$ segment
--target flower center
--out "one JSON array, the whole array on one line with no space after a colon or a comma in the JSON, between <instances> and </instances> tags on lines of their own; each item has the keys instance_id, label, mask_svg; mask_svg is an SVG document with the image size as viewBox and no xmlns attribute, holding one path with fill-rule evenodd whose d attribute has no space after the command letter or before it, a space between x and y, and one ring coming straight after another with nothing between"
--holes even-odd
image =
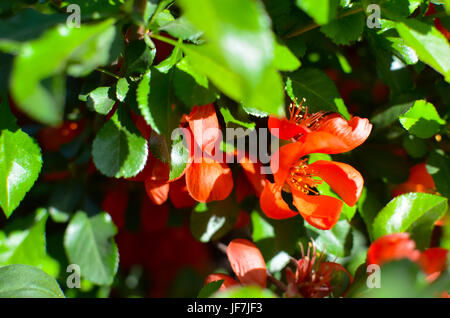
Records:
<instances>
[{"instance_id":1,"label":"flower center","mask_svg":"<svg viewBox=\"0 0 450 318\"><path fill-rule=\"evenodd\" d=\"M322 111L316 112L317 113L308 114L308 107L305 105L303 105L306 100L304 97L298 105L297 98L292 102L291 102L289 106L289 110L290 116L289 121L295 124L299 125L303 125L308 128L313 130L318 128L322 119L328 114Z\"/></svg>"},{"instance_id":2,"label":"flower center","mask_svg":"<svg viewBox=\"0 0 450 318\"><path fill-rule=\"evenodd\" d=\"M311 192L315 194L320 194L314 189L324 181L315 179L314 171L309 167L307 163L307 159L301 159L290 169L288 181L287 181L290 186L308 195Z\"/></svg>"}]
</instances>

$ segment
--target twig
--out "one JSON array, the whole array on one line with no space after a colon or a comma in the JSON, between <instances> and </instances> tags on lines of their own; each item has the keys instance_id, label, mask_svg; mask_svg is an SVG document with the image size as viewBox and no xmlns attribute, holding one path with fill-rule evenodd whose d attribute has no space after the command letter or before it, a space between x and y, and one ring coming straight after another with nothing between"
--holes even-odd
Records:
<instances>
[{"instance_id":1,"label":"twig","mask_svg":"<svg viewBox=\"0 0 450 318\"><path fill-rule=\"evenodd\" d=\"M302 27L289 33L285 36L283 37L286 39L298 36L304 33L314 29L318 28L320 25L316 23L312 23L304 27ZM347 16L355 14L360 12L364 10L361 6L360 8L356 8L345 12L336 18L336 20L338 20Z\"/></svg>"}]
</instances>

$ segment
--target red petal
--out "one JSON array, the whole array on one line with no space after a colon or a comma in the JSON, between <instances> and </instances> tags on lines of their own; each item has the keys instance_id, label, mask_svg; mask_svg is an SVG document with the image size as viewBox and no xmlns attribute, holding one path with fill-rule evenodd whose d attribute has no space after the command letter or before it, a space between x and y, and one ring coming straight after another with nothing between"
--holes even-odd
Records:
<instances>
[{"instance_id":1,"label":"red petal","mask_svg":"<svg viewBox=\"0 0 450 318\"><path fill-rule=\"evenodd\" d=\"M293 203L294 205L305 220L310 224L318 229L327 230L331 229L338 221L344 203L338 199L324 195L306 195L299 191L293 190Z\"/></svg>"},{"instance_id":2,"label":"red petal","mask_svg":"<svg viewBox=\"0 0 450 318\"><path fill-rule=\"evenodd\" d=\"M267 279L267 271L265 262L261 253L255 245L249 241L244 239L235 239L228 244L227 251L227 255L232 268L242 285L250 285L255 284L265 288Z\"/></svg>"},{"instance_id":3,"label":"red petal","mask_svg":"<svg viewBox=\"0 0 450 318\"><path fill-rule=\"evenodd\" d=\"M271 133L280 139L289 140L301 134L306 134L310 132L308 128L303 125L299 125L292 122L286 119L280 119L273 116L269 116L268 123L268 127Z\"/></svg>"},{"instance_id":4,"label":"red petal","mask_svg":"<svg viewBox=\"0 0 450 318\"><path fill-rule=\"evenodd\" d=\"M223 282L219 290L223 291L224 290L230 287L236 286L240 284L228 275L220 273L215 273L207 276L205 280L205 285L213 282L223 280Z\"/></svg>"},{"instance_id":5,"label":"red petal","mask_svg":"<svg viewBox=\"0 0 450 318\"><path fill-rule=\"evenodd\" d=\"M374 241L369 248L367 258L367 264L376 264L381 265L388 262L401 259L408 258L413 261L416 261L420 256L420 252L415 249L415 242L409 238L409 233L396 233L381 237Z\"/></svg>"},{"instance_id":6,"label":"red petal","mask_svg":"<svg viewBox=\"0 0 450 318\"><path fill-rule=\"evenodd\" d=\"M196 200L200 202L208 202L218 200L224 200L231 193L233 186L233 180L230 168L225 164L216 162L214 159L205 157L200 158L201 162L194 162L190 164L186 171L186 180L187 188L191 196Z\"/></svg>"},{"instance_id":7,"label":"red petal","mask_svg":"<svg viewBox=\"0 0 450 318\"><path fill-rule=\"evenodd\" d=\"M360 197L363 187L364 181L360 173L350 165L343 163L331 161L326 161L320 160L309 165L310 168L314 170L314 174L323 179L342 199L346 203L350 206L354 206Z\"/></svg>"},{"instance_id":8,"label":"red petal","mask_svg":"<svg viewBox=\"0 0 450 318\"><path fill-rule=\"evenodd\" d=\"M444 271L447 265L447 258L448 250L443 248L429 248L422 253L420 257L419 262L424 271L428 275L426 279L430 282L435 280L439 276L442 271Z\"/></svg>"},{"instance_id":9,"label":"red petal","mask_svg":"<svg viewBox=\"0 0 450 318\"><path fill-rule=\"evenodd\" d=\"M293 217L298 215L298 213L290 209L287 203L283 200L280 187L267 181L266 185L260 197L260 203L261 209L267 217L274 219L284 219Z\"/></svg>"},{"instance_id":10,"label":"red petal","mask_svg":"<svg viewBox=\"0 0 450 318\"><path fill-rule=\"evenodd\" d=\"M343 142L344 146L340 149L334 149L335 153L347 152L359 146L367 139L370 134L372 126L367 118L353 117L348 121L338 115L334 116L330 116L323 122L322 122L317 131L327 132L339 138Z\"/></svg>"},{"instance_id":11,"label":"red petal","mask_svg":"<svg viewBox=\"0 0 450 318\"><path fill-rule=\"evenodd\" d=\"M294 142L283 146L275 153L272 155L270 165L272 171L274 175L275 183L278 185L284 185L285 181L289 174L291 167L302 157L307 154L304 151L305 147L303 143L298 142Z\"/></svg>"},{"instance_id":12,"label":"red petal","mask_svg":"<svg viewBox=\"0 0 450 318\"><path fill-rule=\"evenodd\" d=\"M214 106L213 104L208 104L203 106L197 106L193 107L190 114L183 117L182 121L188 122L191 131L196 142L201 148L203 150L211 150L214 145L215 141L219 138L221 133L220 128Z\"/></svg>"},{"instance_id":13,"label":"red petal","mask_svg":"<svg viewBox=\"0 0 450 318\"><path fill-rule=\"evenodd\" d=\"M261 174L261 170L262 164L259 162L252 162L247 154L241 158L239 163L240 163L242 167L256 194L259 197L265 185L266 180L265 175Z\"/></svg>"},{"instance_id":14,"label":"red petal","mask_svg":"<svg viewBox=\"0 0 450 318\"><path fill-rule=\"evenodd\" d=\"M151 178L147 178L145 182L145 188L148 196L155 204L160 205L166 202L168 197L169 191L169 184L167 181L153 180Z\"/></svg>"},{"instance_id":15,"label":"red petal","mask_svg":"<svg viewBox=\"0 0 450 318\"><path fill-rule=\"evenodd\" d=\"M170 183L170 188L169 195L170 199L174 206L178 209L192 207L197 203L190 195L187 189L186 181L183 175L183 177L176 180Z\"/></svg>"}]
</instances>

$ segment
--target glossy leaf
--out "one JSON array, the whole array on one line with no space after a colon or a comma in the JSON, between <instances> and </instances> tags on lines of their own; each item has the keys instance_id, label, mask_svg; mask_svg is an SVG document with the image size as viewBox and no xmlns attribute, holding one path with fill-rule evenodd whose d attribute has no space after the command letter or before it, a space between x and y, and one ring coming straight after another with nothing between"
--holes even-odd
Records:
<instances>
[{"instance_id":1,"label":"glossy leaf","mask_svg":"<svg viewBox=\"0 0 450 318\"><path fill-rule=\"evenodd\" d=\"M338 1L330 0L296 0L297 6L307 13L310 16L319 24L325 24L332 20L336 16L338 5Z\"/></svg>"},{"instance_id":2,"label":"glossy leaf","mask_svg":"<svg viewBox=\"0 0 450 318\"><path fill-rule=\"evenodd\" d=\"M17 130L14 132L7 130L2 130L0 138L0 204L6 216L9 217L18 206L25 196L28 191L32 188L38 177L42 166L42 158L40 149L33 139L21 130Z\"/></svg>"},{"instance_id":3,"label":"glossy leaf","mask_svg":"<svg viewBox=\"0 0 450 318\"><path fill-rule=\"evenodd\" d=\"M432 67L438 72L442 74L447 82L450 82L450 62L448 58L450 54L450 46L446 38L434 27L413 19L409 19L402 22L397 23L396 28L401 37L403 38L406 44L415 50L421 61L425 62Z\"/></svg>"},{"instance_id":4,"label":"glossy leaf","mask_svg":"<svg viewBox=\"0 0 450 318\"><path fill-rule=\"evenodd\" d=\"M148 152L147 141L141 135L134 125L123 107L120 107L110 120L105 123L96 136L93 143L92 154L94 163L99 170L106 176L119 178L122 177L128 178L137 175L144 167L147 160Z\"/></svg>"},{"instance_id":5,"label":"glossy leaf","mask_svg":"<svg viewBox=\"0 0 450 318\"><path fill-rule=\"evenodd\" d=\"M77 212L74 216L67 227L64 238L64 246L71 263L76 264L80 266L82 276L95 284L104 285L111 285L118 269L119 257L118 250L113 238L117 231L109 214L102 213L89 218L85 212Z\"/></svg>"},{"instance_id":6,"label":"glossy leaf","mask_svg":"<svg viewBox=\"0 0 450 318\"><path fill-rule=\"evenodd\" d=\"M404 128L414 135L420 138L428 138L435 134L439 131L439 126L446 123L441 119L434 106L424 100L417 100L414 104L408 111L399 117L400 122Z\"/></svg>"},{"instance_id":7,"label":"glossy leaf","mask_svg":"<svg viewBox=\"0 0 450 318\"><path fill-rule=\"evenodd\" d=\"M426 247L430 239L431 233L434 223L442 217L446 211L448 206L447 199L440 196L424 193L408 193L399 196L390 201L378 214L373 223L373 234L375 239L388 234L404 232L410 232L416 240L416 244L421 248Z\"/></svg>"},{"instance_id":8,"label":"glossy leaf","mask_svg":"<svg viewBox=\"0 0 450 318\"><path fill-rule=\"evenodd\" d=\"M19 264L0 267L0 298L64 298L64 295L56 280L41 270L31 266Z\"/></svg>"},{"instance_id":9,"label":"glossy leaf","mask_svg":"<svg viewBox=\"0 0 450 318\"><path fill-rule=\"evenodd\" d=\"M93 109L98 113L103 115L107 115L112 109L115 103L115 99L113 89L110 87L99 87L89 93L87 102L89 107Z\"/></svg>"}]
</instances>

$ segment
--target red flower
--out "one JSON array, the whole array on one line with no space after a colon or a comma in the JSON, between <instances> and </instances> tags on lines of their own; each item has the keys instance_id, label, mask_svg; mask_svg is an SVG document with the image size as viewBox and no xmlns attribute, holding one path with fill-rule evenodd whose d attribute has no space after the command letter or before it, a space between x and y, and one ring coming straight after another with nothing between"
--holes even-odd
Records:
<instances>
[{"instance_id":1,"label":"red flower","mask_svg":"<svg viewBox=\"0 0 450 318\"><path fill-rule=\"evenodd\" d=\"M295 297L299 295L308 298L322 298L328 296L332 293L333 289L331 282L337 272L341 271L348 275L351 284L353 279L349 272L340 264L332 262L323 262L323 256L326 255L322 253L320 257L316 259L316 251L314 245L313 248L312 255L310 255L311 243L308 247L307 255L304 254L304 250L302 245L300 245L302 250L302 258L298 260L295 275L289 266L286 270L286 277L288 284L286 294L287 297Z\"/></svg>"},{"instance_id":2,"label":"red flower","mask_svg":"<svg viewBox=\"0 0 450 318\"><path fill-rule=\"evenodd\" d=\"M416 192L435 193L436 187L433 179L426 169L426 163L421 163L414 166L410 168L410 174L407 182L401 184L395 187L393 191L393 195L394 197L402 194L412 192Z\"/></svg>"},{"instance_id":3,"label":"red flower","mask_svg":"<svg viewBox=\"0 0 450 318\"><path fill-rule=\"evenodd\" d=\"M277 156L272 157L271 163L272 171L276 171L274 175L275 183L267 182L260 198L261 209L269 217L275 219L283 219L293 217L300 213L307 222L317 228L327 230L333 227L338 220L343 204L340 200L330 196L318 195L315 187L325 181L340 196L342 200L350 206L354 206L361 195L364 181L360 173L348 164L331 161L317 161L311 164L307 164L307 160L301 158L316 149L312 146L305 143L296 142L281 147ZM282 191L291 192L293 197L293 204L299 212L292 211L282 197Z\"/></svg>"},{"instance_id":4,"label":"red flower","mask_svg":"<svg viewBox=\"0 0 450 318\"><path fill-rule=\"evenodd\" d=\"M304 143L316 148L316 152L332 154L340 153L349 151L359 146L367 139L371 132L372 126L366 118L354 117L347 121L337 113L329 114L322 112L308 114L307 107L302 105L304 100L298 105L291 103L289 107L290 111L290 119L281 119L271 116L269 118L268 125L271 133L282 139L290 140L291 139ZM312 151L307 152L312 154Z\"/></svg>"},{"instance_id":5,"label":"red flower","mask_svg":"<svg viewBox=\"0 0 450 318\"><path fill-rule=\"evenodd\" d=\"M418 263L427 276L427 281L431 282L434 281L447 266L447 258L448 250L443 248L429 248L422 253L416 249L415 242L410 238L408 233L393 233L395 234L386 235L373 242L369 248L367 256L367 264L376 264L381 265L389 262L395 260L405 259L406 258Z\"/></svg>"},{"instance_id":6,"label":"red flower","mask_svg":"<svg viewBox=\"0 0 450 318\"><path fill-rule=\"evenodd\" d=\"M214 106L211 104L201 106L195 106L189 115L183 117L182 124L188 124L188 130L191 136L191 140L189 140L190 158L185 174L187 189L192 197L197 201L202 202L207 202L219 200L224 200L231 193L233 186L233 181L231 171L227 164L219 162L215 158L215 145L221 135L220 129Z\"/></svg>"},{"instance_id":7,"label":"red flower","mask_svg":"<svg viewBox=\"0 0 450 318\"><path fill-rule=\"evenodd\" d=\"M385 263L389 262L393 260L397 260L407 258L413 261L417 261L420 256L420 251L415 249L415 242L409 238L409 233L396 233L381 237L372 243L368 250L367 259L367 264L376 264L381 265Z\"/></svg>"},{"instance_id":8,"label":"red flower","mask_svg":"<svg viewBox=\"0 0 450 318\"><path fill-rule=\"evenodd\" d=\"M235 239L230 242L227 248L227 256L231 266L239 281L243 285L257 285L263 288L266 288L267 278L267 270L265 262L261 253L257 247L250 241L243 239ZM205 284L220 280L224 280L220 289L222 290L232 286L238 285L238 283L231 277L225 274L211 274L205 279Z\"/></svg>"}]
</instances>

